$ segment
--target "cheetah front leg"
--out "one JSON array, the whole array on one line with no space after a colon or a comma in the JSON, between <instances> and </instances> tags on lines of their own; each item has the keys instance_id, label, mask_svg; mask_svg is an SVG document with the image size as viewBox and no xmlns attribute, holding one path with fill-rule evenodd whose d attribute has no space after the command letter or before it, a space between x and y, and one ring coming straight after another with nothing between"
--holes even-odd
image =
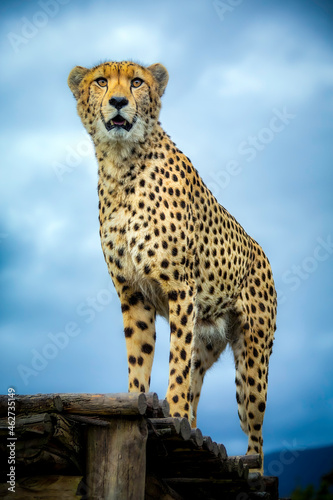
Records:
<instances>
[{"instance_id":1,"label":"cheetah front leg","mask_svg":"<svg viewBox=\"0 0 333 500\"><path fill-rule=\"evenodd\" d=\"M173 291L168 294L169 298L170 347L169 379L169 383L166 397L170 405L170 414L174 417L185 417L190 420L191 412L191 404L193 396L191 386L191 362L193 346L193 337L195 317L194 295L192 286L186 289Z\"/></svg>"},{"instance_id":2,"label":"cheetah front leg","mask_svg":"<svg viewBox=\"0 0 333 500\"><path fill-rule=\"evenodd\" d=\"M129 384L129 392L148 392L150 385L150 378L153 361L155 346L156 335L155 330L155 324L156 312L154 307L146 300L141 292L130 290L125 291L127 292L120 295L128 360Z\"/></svg>"}]
</instances>

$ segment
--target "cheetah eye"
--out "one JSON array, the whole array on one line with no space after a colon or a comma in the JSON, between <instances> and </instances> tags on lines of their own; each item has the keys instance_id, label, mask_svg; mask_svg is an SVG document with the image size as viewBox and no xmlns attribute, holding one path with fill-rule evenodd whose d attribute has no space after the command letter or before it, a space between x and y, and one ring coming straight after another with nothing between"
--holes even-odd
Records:
<instances>
[{"instance_id":1,"label":"cheetah eye","mask_svg":"<svg viewBox=\"0 0 333 500\"><path fill-rule=\"evenodd\" d=\"M132 80L131 85L132 87L137 88L141 86L143 82L144 81L140 78L136 78Z\"/></svg>"},{"instance_id":2,"label":"cheetah eye","mask_svg":"<svg viewBox=\"0 0 333 500\"><path fill-rule=\"evenodd\" d=\"M99 78L95 80L97 84L101 87L106 87L107 85L107 80L104 78Z\"/></svg>"}]
</instances>

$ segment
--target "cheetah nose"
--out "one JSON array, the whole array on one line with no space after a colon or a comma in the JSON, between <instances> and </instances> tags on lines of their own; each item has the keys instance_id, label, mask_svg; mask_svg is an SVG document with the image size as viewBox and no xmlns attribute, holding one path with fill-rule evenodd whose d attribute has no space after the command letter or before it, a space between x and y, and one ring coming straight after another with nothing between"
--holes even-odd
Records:
<instances>
[{"instance_id":1,"label":"cheetah nose","mask_svg":"<svg viewBox=\"0 0 333 500\"><path fill-rule=\"evenodd\" d=\"M109 104L119 110L126 106L128 103L129 102L127 98L120 96L114 96L116 97L112 97L109 101Z\"/></svg>"}]
</instances>

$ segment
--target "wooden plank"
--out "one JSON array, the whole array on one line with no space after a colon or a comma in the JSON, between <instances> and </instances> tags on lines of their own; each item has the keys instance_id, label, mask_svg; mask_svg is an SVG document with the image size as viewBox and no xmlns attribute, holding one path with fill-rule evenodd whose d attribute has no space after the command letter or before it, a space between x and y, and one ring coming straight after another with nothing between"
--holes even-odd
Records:
<instances>
[{"instance_id":1,"label":"wooden plank","mask_svg":"<svg viewBox=\"0 0 333 500\"><path fill-rule=\"evenodd\" d=\"M92 426L87 429L86 476L84 481L87 486L87 497L91 500L143 500L145 489L146 463L146 444L148 433L146 420L142 418L132 419L112 418L109 427L102 427Z\"/></svg>"},{"instance_id":2,"label":"wooden plank","mask_svg":"<svg viewBox=\"0 0 333 500\"><path fill-rule=\"evenodd\" d=\"M16 407L15 408L16 415L24 413L60 412L87 415L123 415L128 416L145 414L147 407L147 401L144 393L119 393L115 394L59 394L55 395L45 394L19 396L15 396ZM0 396L0 415L7 415L8 409L8 405L7 396Z\"/></svg>"}]
</instances>

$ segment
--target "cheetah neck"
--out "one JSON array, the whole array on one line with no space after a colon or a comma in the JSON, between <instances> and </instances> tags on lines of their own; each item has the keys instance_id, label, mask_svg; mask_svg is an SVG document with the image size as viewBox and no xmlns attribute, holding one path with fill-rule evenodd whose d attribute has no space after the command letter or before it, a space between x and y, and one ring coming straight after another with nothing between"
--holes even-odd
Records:
<instances>
[{"instance_id":1,"label":"cheetah neck","mask_svg":"<svg viewBox=\"0 0 333 500\"><path fill-rule=\"evenodd\" d=\"M96 155L99 165L99 176L104 184L118 186L123 189L132 185L139 173L148 168L151 159L156 158L161 147L160 144L162 139L171 141L158 123L145 141L132 143L124 141L95 142Z\"/></svg>"}]
</instances>

